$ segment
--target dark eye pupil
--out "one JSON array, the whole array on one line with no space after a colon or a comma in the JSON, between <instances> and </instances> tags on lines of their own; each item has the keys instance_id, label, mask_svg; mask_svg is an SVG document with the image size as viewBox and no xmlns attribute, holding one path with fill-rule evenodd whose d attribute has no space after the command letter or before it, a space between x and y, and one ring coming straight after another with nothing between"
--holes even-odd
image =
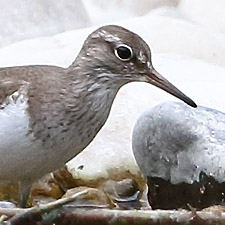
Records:
<instances>
[{"instance_id":1,"label":"dark eye pupil","mask_svg":"<svg viewBox=\"0 0 225 225\"><path fill-rule=\"evenodd\" d=\"M124 46L121 46L117 48L117 52L119 57L122 59L130 59L132 53L131 52L129 48L128 50L128 48Z\"/></svg>"}]
</instances>

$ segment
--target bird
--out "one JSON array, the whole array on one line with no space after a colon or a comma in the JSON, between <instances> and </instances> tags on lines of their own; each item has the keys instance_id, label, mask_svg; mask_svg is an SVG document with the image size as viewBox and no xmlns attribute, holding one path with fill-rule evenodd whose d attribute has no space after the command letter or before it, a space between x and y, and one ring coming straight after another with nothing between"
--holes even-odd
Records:
<instances>
[{"instance_id":1,"label":"bird","mask_svg":"<svg viewBox=\"0 0 225 225\"><path fill-rule=\"evenodd\" d=\"M105 25L92 32L84 42L79 53L71 65L66 68L56 66L44 65L17 66L0 68L0 183L15 182L19 184L19 206L25 208L32 183L46 174L59 168L79 153L91 142L107 120L114 98L122 86L133 81L147 82L164 90L182 100L193 108L198 106L188 97L157 72L152 65L150 48L140 36L120 26L112 25Z\"/></svg>"}]
</instances>

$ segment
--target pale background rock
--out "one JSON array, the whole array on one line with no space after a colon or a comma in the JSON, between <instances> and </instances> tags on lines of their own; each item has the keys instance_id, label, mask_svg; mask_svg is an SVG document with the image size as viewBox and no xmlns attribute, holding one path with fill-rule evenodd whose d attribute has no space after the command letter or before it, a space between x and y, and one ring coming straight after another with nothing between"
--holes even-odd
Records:
<instances>
[{"instance_id":1,"label":"pale background rock","mask_svg":"<svg viewBox=\"0 0 225 225\"><path fill-rule=\"evenodd\" d=\"M50 0L37 0L33 1L25 0L0 0L0 25L1 29L0 36L0 47L17 41L41 36L51 36L57 33L88 26L90 25L90 20L81 0L56 0L58 1Z\"/></svg>"},{"instance_id":2,"label":"pale background rock","mask_svg":"<svg viewBox=\"0 0 225 225\"><path fill-rule=\"evenodd\" d=\"M84 4L86 8L93 25L98 24L121 20L122 20L139 16L142 16L146 14L152 10L159 7L164 6L176 7L178 4L179 0L142 0L140 5L140 0L116 0L112 1L98 0L83 0L83 4Z\"/></svg>"},{"instance_id":3,"label":"pale background rock","mask_svg":"<svg viewBox=\"0 0 225 225\"><path fill-rule=\"evenodd\" d=\"M221 0L216 2L200 0L181 0L177 7L177 1L151 1L152 5L147 1L143 1L141 5L139 1L123 1L119 4L116 0L105 3L101 1L88 0L83 2L84 7L79 2L85 23L78 23L79 27L86 27L89 23L96 26L78 30L70 30L76 28L76 21L63 16L57 19L51 17L52 26L47 24L48 12L45 17L42 10L37 11L38 23L32 23L28 16L24 15L23 20L19 20L15 25L15 16L2 17L6 9L18 8L18 13L28 12L25 6L21 9L14 3L7 0L8 6L0 8L0 24L4 25L3 29L12 31L1 40L2 30L0 34L1 45L6 47L0 49L0 66L6 66L36 64L52 64L62 66L68 66L74 59L87 35L97 27L103 24L115 23L131 29L139 34L150 44L153 54L153 63L158 71L199 104L225 111L225 106L223 102L225 77L225 35L223 30L225 18L225 14L215 11L222 9L225 1ZM122 170L130 170L133 174L138 171L131 151L131 135L134 123L141 113L154 106L165 101L175 100L175 98L160 90L147 84L133 83L122 88L115 101L108 121L92 143L77 157L69 163L69 168L74 171L76 177L84 177L91 179L96 176L102 176L107 177L109 170L116 167ZM60 12L64 15L71 11L68 1L60 1ZM22 39L23 26L28 35L23 38L37 37L31 40L26 40L6 46L9 43L15 42ZM48 9L46 1L37 0L35 4L41 4L34 9L41 7ZM206 16L213 12L214 13L210 20ZM76 170L80 165L84 165L83 170ZM51 10L56 7L55 3L50 5ZM42 24L46 25L46 30L42 34L43 28ZM68 31L56 35L52 34L66 30ZM6 1L0 0L0 4L6 4ZM77 9L72 16L77 17ZM51 27L56 28L53 33ZM49 37L39 37L44 35Z\"/></svg>"},{"instance_id":4,"label":"pale background rock","mask_svg":"<svg viewBox=\"0 0 225 225\"><path fill-rule=\"evenodd\" d=\"M179 6L180 11L183 13L190 19L208 28L210 32L214 32L213 30L221 31L221 32L225 33L225 21L224 17L225 1L223 0L217 0L216 2L213 0L181 0Z\"/></svg>"}]
</instances>

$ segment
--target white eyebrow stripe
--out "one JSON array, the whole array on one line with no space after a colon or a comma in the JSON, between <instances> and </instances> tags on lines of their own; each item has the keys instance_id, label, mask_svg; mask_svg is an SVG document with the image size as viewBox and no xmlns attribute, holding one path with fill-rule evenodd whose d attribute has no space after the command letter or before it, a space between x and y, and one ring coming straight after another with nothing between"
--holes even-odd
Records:
<instances>
[{"instance_id":1,"label":"white eyebrow stripe","mask_svg":"<svg viewBox=\"0 0 225 225\"><path fill-rule=\"evenodd\" d=\"M116 34L112 34L104 30L102 30L100 31L91 37L94 38L98 38L100 37L104 39L109 42L114 42L112 41L116 42L120 42L121 40Z\"/></svg>"}]
</instances>

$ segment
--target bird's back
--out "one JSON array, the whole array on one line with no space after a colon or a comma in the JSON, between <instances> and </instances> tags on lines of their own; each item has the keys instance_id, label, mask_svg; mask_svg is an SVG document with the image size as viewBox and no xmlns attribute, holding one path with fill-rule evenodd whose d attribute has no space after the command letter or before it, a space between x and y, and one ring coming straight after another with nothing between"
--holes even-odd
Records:
<instances>
[{"instance_id":1,"label":"bird's back","mask_svg":"<svg viewBox=\"0 0 225 225\"><path fill-rule=\"evenodd\" d=\"M55 98L56 100L55 94L58 89L61 82L60 78L64 72L63 68L51 66L25 66L23 67L17 67L1 68L0 71L0 179L2 180L11 178L15 179L22 177L31 176L35 177L35 174L28 174L37 172L42 173L38 167L45 163L51 167L51 153L45 150L49 148L43 145L43 140L39 139L40 132L47 129L46 125L50 117L54 117L54 112L52 112L52 116L46 113L48 106L51 113L51 103ZM42 103L50 101L47 105ZM47 133L43 132L43 135L48 135ZM15 171L18 171L15 177ZM33 163L39 161L41 163Z\"/></svg>"}]
</instances>

